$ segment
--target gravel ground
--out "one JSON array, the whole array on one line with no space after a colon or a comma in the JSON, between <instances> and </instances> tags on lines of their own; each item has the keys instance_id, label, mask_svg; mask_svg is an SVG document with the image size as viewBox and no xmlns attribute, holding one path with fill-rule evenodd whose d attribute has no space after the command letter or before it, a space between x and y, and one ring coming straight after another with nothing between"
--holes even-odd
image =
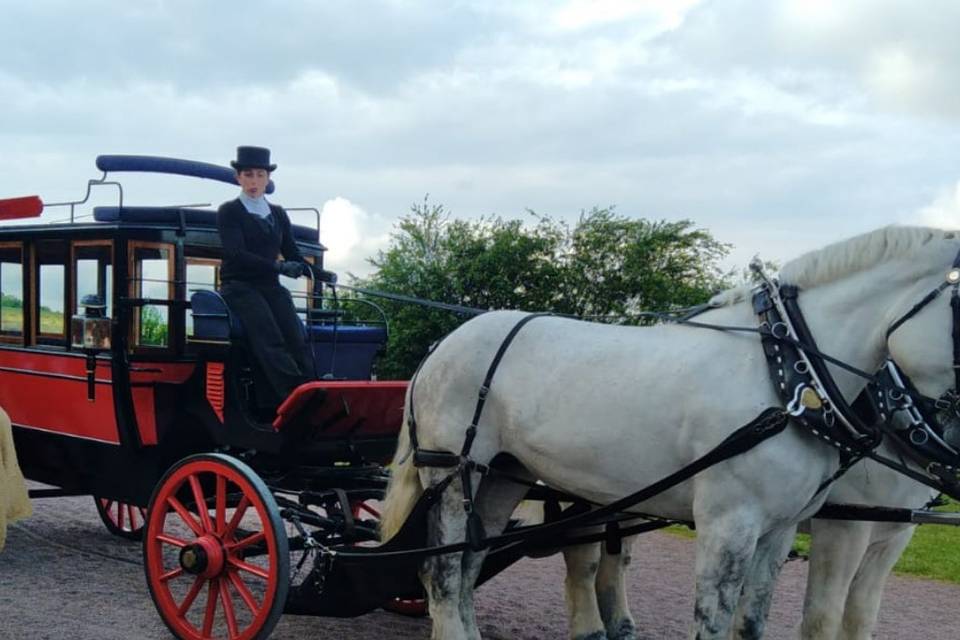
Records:
<instances>
[{"instance_id":1,"label":"gravel ground","mask_svg":"<svg viewBox=\"0 0 960 640\"><path fill-rule=\"evenodd\" d=\"M0 556L0 640L165 640L171 637L155 611L144 580L139 545L112 537L100 523L91 498L61 498L34 501L35 516L10 528L6 549ZM562 592L563 562L556 556L519 562L481 588L477 597L478 618L485 638L493 640L551 639L567 637ZM631 605L646 640L684 638L692 610L693 542L666 533L649 533L636 544L635 566L630 575ZM896 640L956 640L960 623L960 586L894 576L887 588L876 638ZM353 619L338 619L284 616L271 637L277 640L307 639L429 638L429 620L408 618L381 611ZM807 569L804 562L790 562L784 570L770 617L768 638L785 639L796 636Z\"/></svg>"}]
</instances>

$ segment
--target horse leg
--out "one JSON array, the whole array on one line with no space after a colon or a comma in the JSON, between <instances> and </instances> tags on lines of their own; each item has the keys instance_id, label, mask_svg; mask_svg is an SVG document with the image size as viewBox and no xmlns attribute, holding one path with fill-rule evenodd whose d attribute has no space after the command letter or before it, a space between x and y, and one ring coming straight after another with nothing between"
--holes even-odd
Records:
<instances>
[{"instance_id":1,"label":"horse leg","mask_svg":"<svg viewBox=\"0 0 960 640\"><path fill-rule=\"evenodd\" d=\"M491 476L486 478L481 483L479 473L473 479L474 486L479 485L475 500L475 507L484 524L488 536L496 535L504 530L514 510L528 491L528 487L514 482L501 480ZM460 603L460 612L467 638L471 640L480 640L481 636L476 620L474 605L474 588L489 550L485 549L478 552L464 551L461 565L462 573ZM510 470L517 475L524 473L522 469Z\"/></svg>"},{"instance_id":2,"label":"horse leg","mask_svg":"<svg viewBox=\"0 0 960 640\"><path fill-rule=\"evenodd\" d=\"M726 640L732 625L733 617L741 592L746 574L757 546L758 536L757 528L748 516L731 510L720 517L704 522L697 522L696 585L693 638L697 640Z\"/></svg>"},{"instance_id":3,"label":"horse leg","mask_svg":"<svg viewBox=\"0 0 960 640\"><path fill-rule=\"evenodd\" d=\"M742 592L737 609L737 619L732 637L744 640L753 640L762 638L777 579L795 536L795 526L769 532L760 538L749 569L745 578Z\"/></svg>"},{"instance_id":4,"label":"horse leg","mask_svg":"<svg viewBox=\"0 0 960 640\"><path fill-rule=\"evenodd\" d=\"M839 638L843 640L867 640L872 637L872 632L875 625L885 584L889 574L912 537L915 527L911 525L887 525L875 524L874 527L900 528L899 532L893 531L889 537L873 543L869 546L850 587L843 616L842 629Z\"/></svg>"},{"instance_id":5,"label":"horse leg","mask_svg":"<svg viewBox=\"0 0 960 640\"><path fill-rule=\"evenodd\" d=\"M420 578L428 598L429 612L432 619L432 640L468 640L461 614L462 552L428 556L421 566ZM439 501L428 513L427 546L435 546L458 543L466 539L466 516L463 506L463 494L459 482L453 482L443 493ZM449 470L421 470L421 481L424 486L431 486L443 478L442 471L449 474Z\"/></svg>"},{"instance_id":6,"label":"horse leg","mask_svg":"<svg viewBox=\"0 0 960 640\"><path fill-rule=\"evenodd\" d=\"M596 590L597 578L601 557L601 544L596 543L566 547L562 550L566 567L565 588L565 598L570 629L570 637L574 640L605 640L607 637L598 606Z\"/></svg>"},{"instance_id":7,"label":"horse leg","mask_svg":"<svg viewBox=\"0 0 960 640\"><path fill-rule=\"evenodd\" d=\"M800 636L804 640L835 640L839 635L844 613L844 607L851 582L863 558L870 540L871 524L866 522L812 519L811 524L811 543L808 578Z\"/></svg>"},{"instance_id":8,"label":"horse leg","mask_svg":"<svg viewBox=\"0 0 960 640\"><path fill-rule=\"evenodd\" d=\"M626 593L626 571L632 559L631 551L636 536L630 536L622 539L619 553L610 553L606 545L601 543L602 550L599 569L596 581L596 594L601 617L609 640L636 640L636 627L629 609Z\"/></svg>"}]
</instances>

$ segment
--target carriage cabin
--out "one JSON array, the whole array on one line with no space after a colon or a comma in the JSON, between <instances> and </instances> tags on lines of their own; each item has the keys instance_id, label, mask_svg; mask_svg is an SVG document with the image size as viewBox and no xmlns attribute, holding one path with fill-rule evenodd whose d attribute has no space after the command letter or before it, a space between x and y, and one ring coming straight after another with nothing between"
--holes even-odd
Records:
<instances>
[{"instance_id":1,"label":"carriage cabin","mask_svg":"<svg viewBox=\"0 0 960 640\"><path fill-rule=\"evenodd\" d=\"M271 421L249 411L257 392L257 372L246 359L242 330L217 292L221 251L215 211L201 207L125 206L121 186L118 206L96 207L84 217L73 213L90 198L90 187L120 184L106 179L109 173L125 171L156 172L235 182L232 169L190 161L140 156L99 156L96 163L104 176L90 181L85 200L55 205L69 207L69 223L0 225L0 405L11 417L20 463L27 477L78 493L90 493L145 506L154 483L175 460L197 451L230 450L297 459L322 449L332 459L356 454L356 440L383 441L382 450L389 455L399 423L405 383L370 382L374 358L386 342L386 323L381 318L352 314L329 286L336 277L322 270L325 247L319 241L319 211L316 227L293 225L293 233L303 255L328 282L282 278L300 311L318 382L299 387ZM0 219L36 217L45 208L38 197L0 200ZM320 441L316 433L337 435Z\"/></svg>"}]
</instances>

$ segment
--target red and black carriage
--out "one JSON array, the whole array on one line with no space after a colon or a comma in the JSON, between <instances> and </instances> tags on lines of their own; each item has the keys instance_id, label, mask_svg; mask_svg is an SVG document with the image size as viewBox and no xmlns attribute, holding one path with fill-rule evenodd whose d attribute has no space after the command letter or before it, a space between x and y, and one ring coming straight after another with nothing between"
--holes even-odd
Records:
<instances>
[{"instance_id":1,"label":"red and black carriage","mask_svg":"<svg viewBox=\"0 0 960 640\"><path fill-rule=\"evenodd\" d=\"M368 598L345 607L337 597L323 605L323 586L307 582L317 544L362 545L376 539L377 500L383 496L387 475L382 466L394 451L407 382L372 380L374 358L386 343L387 324L367 302L362 313L326 294L335 276L323 269L324 247L316 227L294 225L292 233L317 278L288 280L306 332L317 381L298 387L272 417L256 411L259 373L246 356L242 328L217 292L221 251L214 211L200 207L125 205L119 182L108 180L109 174L126 171L159 172L235 182L232 169L171 158L103 155L96 160L103 177L90 181L84 201L58 204L69 208L69 221L53 224L9 224L0 229L0 404L10 416L21 467L26 477L52 487L31 490L32 497L91 494L106 525L115 535L143 539L146 576L158 610L173 633L180 638L265 638L288 603L290 588L304 592L296 600L328 615L350 615L381 605ZM0 218L36 218L45 207L39 197L0 200ZM91 214L77 215L94 186L115 185L121 190L117 206L94 207Z\"/></svg>"}]
</instances>

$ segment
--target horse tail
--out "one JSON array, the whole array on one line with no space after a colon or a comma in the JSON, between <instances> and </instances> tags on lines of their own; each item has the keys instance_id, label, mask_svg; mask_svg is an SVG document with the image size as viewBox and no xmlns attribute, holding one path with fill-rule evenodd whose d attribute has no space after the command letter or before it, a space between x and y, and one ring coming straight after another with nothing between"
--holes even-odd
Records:
<instances>
[{"instance_id":1,"label":"horse tail","mask_svg":"<svg viewBox=\"0 0 960 640\"><path fill-rule=\"evenodd\" d=\"M382 541L386 541L393 537L402 527L423 491L418 471L414 464L414 458L408 429L404 428L399 435L397 450L391 465L391 475L381 513L380 526L380 536Z\"/></svg>"}]
</instances>

